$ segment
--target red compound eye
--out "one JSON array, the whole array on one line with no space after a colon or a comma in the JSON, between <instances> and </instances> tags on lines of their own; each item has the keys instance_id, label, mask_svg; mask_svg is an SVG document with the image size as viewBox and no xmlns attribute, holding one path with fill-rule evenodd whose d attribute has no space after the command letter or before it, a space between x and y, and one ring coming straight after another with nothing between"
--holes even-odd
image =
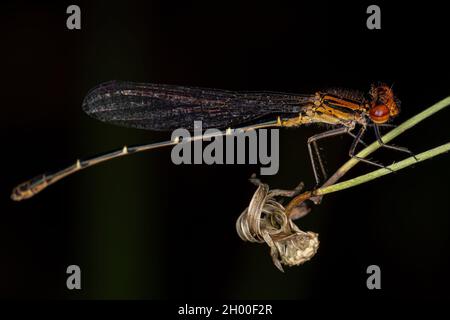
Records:
<instances>
[{"instance_id":1,"label":"red compound eye","mask_svg":"<svg viewBox=\"0 0 450 320\"><path fill-rule=\"evenodd\" d=\"M373 122L378 123L384 123L388 121L390 116L390 111L388 107L386 105L382 104L383 105L377 105L370 109L369 115Z\"/></svg>"}]
</instances>

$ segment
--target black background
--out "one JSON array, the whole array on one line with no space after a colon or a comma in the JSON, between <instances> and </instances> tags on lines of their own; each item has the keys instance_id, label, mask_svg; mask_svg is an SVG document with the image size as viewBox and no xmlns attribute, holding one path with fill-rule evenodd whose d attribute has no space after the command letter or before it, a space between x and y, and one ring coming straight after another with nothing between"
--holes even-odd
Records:
<instances>
[{"instance_id":1,"label":"black background","mask_svg":"<svg viewBox=\"0 0 450 320\"><path fill-rule=\"evenodd\" d=\"M174 166L170 160L170 150L162 150L129 157L89 169L61 182L29 200L17 203L9 199L12 187L34 175L69 164L77 158L127 145L168 139L170 135L116 127L96 121L82 113L81 102L86 92L97 83L113 79L209 87L236 90L263 90L304 93L335 86L367 91L372 82L381 81L391 84L402 102L401 122L450 94L450 70L447 46L449 28L445 8L429 1L416 6L413 2L377 3L382 9L382 30L366 29L366 9L372 2L349 4L318 1L296 1L294 5L253 1L234 5L215 2L96 2L81 3L82 30L66 29L66 9L72 2L55 4L18 2L1 4L1 133L2 139L0 189L0 297L12 298L92 299L96 298L253 299L273 299L381 297L448 297L449 277L449 181L448 158L444 155L358 187L327 196L323 204L298 223L302 229L319 232L321 244L318 254L306 265L287 269L284 275L273 266L266 246L241 242L234 230L235 220L248 203L255 189L246 179L259 167L238 165L210 166ZM282 131L280 137L280 169L277 175L263 178L273 187L291 188L301 180L312 187L313 179L307 156L306 139L322 128L309 127ZM419 152L446 142L448 111L444 110L396 139L395 143ZM351 139L336 138L323 144L330 172L346 160ZM77 263L82 269L82 291L66 290L66 266ZM366 287L366 267L372 264L380 265L382 273L382 291L369 291ZM403 158L401 153L379 150L374 157L384 163ZM350 175L366 172L372 168L360 164Z\"/></svg>"}]
</instances>

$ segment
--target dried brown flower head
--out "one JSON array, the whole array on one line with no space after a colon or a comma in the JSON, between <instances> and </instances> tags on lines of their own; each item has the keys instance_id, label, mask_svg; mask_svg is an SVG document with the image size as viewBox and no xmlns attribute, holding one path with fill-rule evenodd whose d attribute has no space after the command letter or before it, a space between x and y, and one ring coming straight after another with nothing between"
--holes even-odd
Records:
<instances>
[{"instance_id":1,"label":"dried brown flower head","mask_svg":"<svg viewBox=\"0 0 450 320\"><path fill-rule=\"evenodd\" d=\"M293 191L280 190L278 189L270 190L267 184L261 183L258 179L252 178L251 181L258 186L258 188L252 198L249 207L244 210L236 222L236 227L239 237L245 241L261 243L266 242L271 249L271 253L272 259L275 265L279 270L284 271L282 264L290 266L300 265L309 260L316 254L319 245L318 234L311 232L305 232L299 229L297 225L286 215L286 211L282 204L275 198L280 197L292 197L298 194L304 185L301 184ZM310 210L305 206L300 206L298 211L302 212L296 216L303 216Z\"/></svg>"}]
</instances>

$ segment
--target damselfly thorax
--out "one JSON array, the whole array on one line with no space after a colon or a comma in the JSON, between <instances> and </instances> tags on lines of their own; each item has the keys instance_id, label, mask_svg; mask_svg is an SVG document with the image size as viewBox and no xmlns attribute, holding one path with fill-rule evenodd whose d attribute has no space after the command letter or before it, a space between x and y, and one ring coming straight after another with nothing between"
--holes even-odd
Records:
<instances>
[{"instance_id":1,"label":"damselfly thorax","mask_svg":"<svg viewBox=\"0 0 450 320\"><path fill-rule=\"evenodd\" d=\"M388 145L382 142L378 126L386 125L393 118L399 114L399 103L390 87L384 84L373 85L367 95L353 91L339 89L327 90L307 95L266 92L239 92L167 85L112 81L98 86L88 92L83 103L83 110L89 115L104 122L134 128L170 131L179 128L193 129L194 121L202 121L203 128L237 128L243 131L273 127L295 127L307 124L321 123L329 125L334 128L309 137L307 144L316 183L320 182L319 169L323 180L326 178L326 171L322 162L317 142L322 139L342 134L350 134L354 139L348 153L350 157L355 157L355 151L363 136L368 127L373 127L378 141L384 147L410 153L406 148ZM61 170L40 175L16 187L11 196L14 201L29 198L43 189L66 176L95 164L130 154L179 144L180 140L169 141L126 147L85 160L78 160L72 165ZM380 167L385 167L367 159L358 160ZM195 135L185 143L200 139ZM221 135L226 135L229 130L224 130ZM204 134L201 139L211 138ZM358 131L353 133L358 126Z\"/></svg>"}]
</instances>

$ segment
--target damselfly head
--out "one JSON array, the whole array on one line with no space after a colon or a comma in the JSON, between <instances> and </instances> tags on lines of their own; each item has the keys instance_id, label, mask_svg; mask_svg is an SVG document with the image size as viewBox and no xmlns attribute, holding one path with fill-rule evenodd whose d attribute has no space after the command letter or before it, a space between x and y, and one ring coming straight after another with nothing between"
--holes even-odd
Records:
<instances>
[{"instance_id":1,"label":"damselfly head","mask_svg":"<svg viewBox=\"0 0 450 320\"><path fill-rule=\"evenodd\" d=\"M378 124L387 122L393 117L397 116L400 112L399 101L395 96L393 92L392 88L385 84L380 84L378 85L372 85L370 92L371 99L369 105L369 116L373 122Z\"/></svg>"}]
</instances>

